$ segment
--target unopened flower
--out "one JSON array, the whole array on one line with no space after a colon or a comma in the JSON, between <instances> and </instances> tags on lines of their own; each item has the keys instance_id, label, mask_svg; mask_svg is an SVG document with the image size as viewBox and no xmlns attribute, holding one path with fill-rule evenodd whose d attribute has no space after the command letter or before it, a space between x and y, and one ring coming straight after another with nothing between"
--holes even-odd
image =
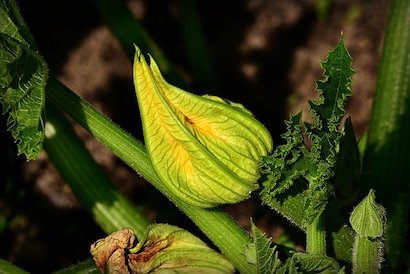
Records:
<instances>
[{"instance_id":1,"label":"unopened flower","mask_svg":"<svg viewBox=\"0 0 410 274\"><path fill-rule=\"evenodd\" d=\"M266 128L247 110L242 105L229 102L215 96L200 96L189 93L166 82L162 76L154 60L150 57L149 66L140 51L137 47L134 64L134 80L144 133L145 145L154 168L159 178L169 186L169 190L188 203L200 207L211 207L226 203L235 203L248 198L250 193L257 188L256 182L259 177L259 162L262 156L268 154L272 149L272 139Z\"/></svg>"}]
</instances>

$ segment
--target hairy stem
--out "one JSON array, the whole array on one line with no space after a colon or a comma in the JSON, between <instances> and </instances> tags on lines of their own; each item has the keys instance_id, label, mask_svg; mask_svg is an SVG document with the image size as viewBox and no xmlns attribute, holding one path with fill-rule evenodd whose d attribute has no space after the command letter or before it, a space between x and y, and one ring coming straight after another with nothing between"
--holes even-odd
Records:
<instances>
[{"instance_id":1,"label":"hairy stem","mask_svg":"<svg viewBox=\"0 0 410 274\"><path fill-rule=\"evenodd\" d=\"M244 246L252 241L243 229L242 230L233 219L220 209L203 209L191 206L185 203L168 191L165 185L161 183L153 169L147 154L143 145L122 129L87 103L81 99L55 79L50 79L47 88L47 95L50 101L61 110L65 112L96 137L99 141L105 145L115 154L142 176L150 182L161 192L166 196L196 224L221 251L224 255L228 257L238 270L244 273L254 273L254 266L248 263L244 254Z\"/></svg>"},{"instance_id":2,"label":"hairy stem","mask_svg":"<svg viewBox=\"0 0 410 274\"><path fill-rule=\"evenodd\" d=\"M311 224L307 226L306 233L306 250L308 254L317 255L326 255L326 235L325 231L324 218L323 213L322 215L315 219Z\"/></svg>"},{"instance_id":3,"label":"hairy stem","mask_svg":"<svg viewBox=\"0 0 410 274\"><path fill-rule=\"evenodd\" d=\"M353 273L372 273L376 274L380 272L381 254L381 249L382 243L377 240L370 240L369 238L356 236L353 248L353 256L352 260L353 264Z\"/></svg>"}]
</instances>

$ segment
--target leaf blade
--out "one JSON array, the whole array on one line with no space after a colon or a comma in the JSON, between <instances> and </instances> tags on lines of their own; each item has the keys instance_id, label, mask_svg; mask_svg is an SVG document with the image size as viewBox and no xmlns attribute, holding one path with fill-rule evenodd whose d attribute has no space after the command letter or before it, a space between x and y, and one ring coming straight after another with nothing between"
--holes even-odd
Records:
<instances>
[{"instance_id":1,"label":"leaf blade","mask_svg":"<svg viewBox=\"0 0 410 274\"><path fill-rule=\"evenodd\" d=\"M45 87L48 77L48 69L46 64L41 55L37 52L35 43L22 18L15 2L11 0L0 0L0 101L3 111L3 115L8 113L7 125L17 145L17 150L18 154L25 154L27 160L36 159L38 154L42 149L42 145L44 138L44 115L43 111L45 102Z\"/></svg>"},{"instance_id":2,"label":"leaf blade","mask_svg":"<svg viewBox=\"0 0 410 274\"><path fill-rule=\"evenodd\" d=\"M251 226L253 242L245 246L245 254L247 258L248 262L256 266L256 273L263 274L271 273L275 273L279 268L281 264L278 258L278 254L276 250L276 246L271 247L272 243L270 238L267 238L265 234L251 221Z\"/></svg>"},{"instance_id":3,"label":"leaf blade","mask_svg":"<svg viewBox=\"0 0 410 274\"><path fill-rule=\"evenodd\" d=\"M339 129L342 119L345 114L344 108L347 99L351 94L351 81L353 73L351 66L352 60L344 44L343 36L335 48L328 53L327 59L321 63L324 73L324 79L317 82L317 90L319 94L319 99L310 103L310 110L316 120L315 124L304 123L302 128L301 114L291 117L287 123L287 131L283 136L287 143L276 148L272 156L265 157L262 165L263 183L264 188L261 192L261 197L264 202L274 208L279 204L286 205L285 201L303 193L302 197L304 200L303 207L298 210L287 210L281 207L278 211L296 213L297 215L285 217L298 223L302 219L301 228L304 229L318 216L324 211L328 198L333 192L333 187L330 183L335 171L336 159L340 141L343 134ZM309 139L311 147L306 146L305 139ZM308 187L301 183L302 181L307 181Z\"/></svg>"},{"instance_id":4,"label":"leaf blade","mask_svg":"<svg viewBox=\"0 0 410 274\"><path fill-rule=\"evenodd\" d=\"M3 109L3 114L8 113L7 126L18 146L18 154L24 154L28 160L35 159L41 150L44 137L43 109L45 102L45 87L48 77L48 69L42 57L25 45L14 39L4 34L0 34L0 99Z\"/></svg>"}]
</instances>

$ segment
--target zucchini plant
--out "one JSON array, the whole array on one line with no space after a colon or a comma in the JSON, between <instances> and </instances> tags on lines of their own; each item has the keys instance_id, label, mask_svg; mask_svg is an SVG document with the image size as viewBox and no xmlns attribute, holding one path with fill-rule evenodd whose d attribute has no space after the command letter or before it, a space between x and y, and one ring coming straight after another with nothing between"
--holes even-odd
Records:
<instances>
[{"instance_id":1,"label":"zucchini plant","mask_svg":"<svg viewBox=\"0 0 410 274\"><path fill-rule=\"evenodd\" d=\"M53 77L13 0L0 0L0 100L9 131L17 144L17 154L23 154L27 160L35 160L43 148L83 206L107 234L106 238L98 240L91 246L90 260L61 270L57 273L149 273L153 272L198 273L313 273L379 273L383 268L395 271L401 270L406 259L405 245L408 211L407 200L409 179L404 167L397 171L396 164L404 164L410 152L405 138L408 134L405 119L409 114L406 104L409 95L410 3L405 0L393 1L372 117L363 160L360 153L350 118L346 117L345 107L348 97L352 95L352 59L345 45L343 36L322 62L323 78L315 83L319 98L308 105L315 122L303 121L301 112L285 120L286 132L282 135L284 143L275 147L269 132L244 105L208 94L195 95L174 85L180 79L162 52L120 1L96 1L99 10L108 18L107 22L127 50L134 55L133 76L144 135L144 144L133 137ZM193 234L172 224L151 224L140 210L136 209L111 182L94 161L62 112L72 118L171 201L174 205L191 219L218 250L214 250ZM247 199L251 194L259 197L261 203L276 212L306 234L306 251L301 251L274 243L251 221L251 234L246 233L219 205L234 204ZM119 30L122 24L109 19L111 9L123 12L125 21L134 26L135 45L130 48L130 41ZM27 273L1 259L0 273ZM394 173L403 191L388 191Z\"/></svg>"}]
</instances>

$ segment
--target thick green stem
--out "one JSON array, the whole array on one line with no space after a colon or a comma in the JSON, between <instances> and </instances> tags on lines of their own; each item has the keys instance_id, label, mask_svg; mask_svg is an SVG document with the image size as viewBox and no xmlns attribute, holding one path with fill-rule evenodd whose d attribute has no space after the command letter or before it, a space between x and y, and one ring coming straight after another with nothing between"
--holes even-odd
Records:
<instances>
[{"instance_id":1,"label":"thick green stem","mask_svg":"<svg viewBox=\"0 0 410 274\"><path fill-rule=\"evenodd\" d=\"M12 264L7 261L4 260L0 258L0 274L27 274L29 273L25 271Z\"/></svg>"},{"instance_id":2,"label":"thick green stem","mask_svg":"<svg viewBox=\"0 0 410 274\"><path fill-rule=\"evenodd\" d=\"M204 209L191 206L185 203L168 191L158 178L153 168L143 145L122 129L88 104L81 99L55 79L50 79L47 88L47 95L49 100L61 110L68 114L81 125L94 135L97 139L105 145L115 154L136 171L155 186L160 191L165 195L194 222L235 266L242 273L254 273L254 266L248 263L244 254L244 246L252 241L243 229L241 229L235 221L223 211L217 208L213 209Z\"/></svg>"},{"instance_id":3,"label":"thick green stem","mask_svg":"<svg viewBox=\"0 0 410 274\"><path fill-rule=\"evenodd\" d=\"M96 221L105 232L109 233L125 227L129 227L133 229L139 239L144 235L145 228L150 224L149 220L138 210L134 208L112 184L109 179L100 167L95 162L84 146L82 142L73 130L71 126L66 119L54 105L47 103L47 119L45 129L45 141L44 146L51 160L62 176L72 189L83 206L95 217Z\"/></svg>"},{"instance_id":4,"label":"thick green stem","mask_svg":"<svg viewBox=\"0 0 410 274\"><path fill-rule=\"evenodd\" d=\"M308 254L315 255L326 255L326 235L325 231L324 218L323 214L317 218L309 225L308 226L306 230L306 251Z\"/></svg>"},{"instance_id":5,"label":"thick green stem","mask_svg":"<svg viewBox=\"0 0 410 274\"><path fill-rule=\"evenodd\" d=\"M382 243L378 240L370 240L369 238L356 236L353 248L353 256L352 260L353 266L353 273L363 273L376 274L380 272L381 259L382 259L381 253L381 249Z\"/></svg>"},{"instance_id":6,"label":"thick green stem","mask_svg":"<svg viewBox=\"0 0 410 274\"><path fill-rule=\"evenodd\" d=\"M410 118L410 0L396 0L392 2L389 22L386 34L380 67L377 88L373 104L372 116L369 128L365 155L363 172L365 181L369 186L377 191L381 204L386 207L388 216L388 228L386 236L386 246L388 261L393 270L397 270L400 262L404 262L404 249L407 237L409 207L408 202L410 198L410 174L407 169L410 161L410 129L408 125Z\"/></svg>"}]
</instances>

